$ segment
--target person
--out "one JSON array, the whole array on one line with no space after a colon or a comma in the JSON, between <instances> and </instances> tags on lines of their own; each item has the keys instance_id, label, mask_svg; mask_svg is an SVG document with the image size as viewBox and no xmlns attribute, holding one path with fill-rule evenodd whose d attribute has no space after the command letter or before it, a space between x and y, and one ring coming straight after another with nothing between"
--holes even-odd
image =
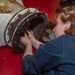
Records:
<instances>
[{"instance_id":1,"label":"person","mask_svg":"<svg viewBox=\"0 0 75 75\"><path fill-rule=\"evenodd\" d=\"M55 17L56 21L56 25L54 29L53 30L55 34L55 36L56 38L44 44L39 41L34 37L34 33L31 31L27 31L27 35L25 32L25 36L24 36L20 38L20 42L26 46L26 48L24 54L22 63L23 73L26 75L75 75L75 6L73 5L74 6L69 6L59 9L61 10L56 11L56 15ZM34 46L36 48L36 52L33 54L32 50L32 46Z\"/></svg>"}]
</instances>

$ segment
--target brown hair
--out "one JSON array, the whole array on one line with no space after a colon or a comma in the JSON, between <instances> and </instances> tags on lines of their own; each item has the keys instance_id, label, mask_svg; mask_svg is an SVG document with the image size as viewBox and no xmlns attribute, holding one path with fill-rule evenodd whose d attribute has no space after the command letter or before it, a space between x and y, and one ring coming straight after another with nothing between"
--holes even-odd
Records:
<instances>
[{"instance_id":1,"label":"brown hair","mask_svg":"<svg viewBox=\"0 0 75 75\"><path fill-rule=\"evenodd\" d=\"M75 35L75 5L71 6L69 6L62 8L57 9L56 12L56 17L60 14L61 14L60 18L61 20L64 24L69 21L71 23L71 27L70 25L69 30L68 28L65 32L65 34L74 35Z\"/></svg>"}]
</instances>

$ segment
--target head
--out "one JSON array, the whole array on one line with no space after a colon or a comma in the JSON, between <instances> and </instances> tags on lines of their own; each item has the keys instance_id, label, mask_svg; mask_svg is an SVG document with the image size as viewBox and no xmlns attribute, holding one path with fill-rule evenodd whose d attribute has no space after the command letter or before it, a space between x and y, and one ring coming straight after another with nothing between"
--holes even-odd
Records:
<instances>
[{"instance_id":1,"label":"head","mask_svg":"<svg viewBox=\"0 0 75 75\"><path fill-rule=\"evenodd\" d=\"M68 6L64 8L60 8L57 12L56 10L56 25L54 29L52 30L55 32L55 36L56 38L62 35L68 34L69 35L75 35L75 6L74 5L72 6Z\"/></svg>"}]
</instances>

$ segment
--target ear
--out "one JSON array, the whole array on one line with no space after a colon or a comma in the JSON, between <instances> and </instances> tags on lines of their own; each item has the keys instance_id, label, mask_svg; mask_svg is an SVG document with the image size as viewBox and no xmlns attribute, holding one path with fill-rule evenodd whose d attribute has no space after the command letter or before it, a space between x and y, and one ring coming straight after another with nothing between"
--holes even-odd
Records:
<instances>
[{"instance_id":1,"label":"ear","mask_svg":"<svg viewBox=\"0 0 75 75\"><path fill-rule=\"evenodd\" d=\"M68 20L68 22L66 22L65 28L66 30L69 29L69 26L70 28L71 24Z\"/></svg>"}]
</instances>

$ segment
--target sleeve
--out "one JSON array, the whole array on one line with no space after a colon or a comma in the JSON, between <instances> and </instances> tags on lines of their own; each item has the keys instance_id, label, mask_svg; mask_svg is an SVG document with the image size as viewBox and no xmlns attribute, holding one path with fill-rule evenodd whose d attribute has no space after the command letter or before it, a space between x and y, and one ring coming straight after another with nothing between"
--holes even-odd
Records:
<instances>
[{"instance_id":1,"label":"sleeve","mask_svg":"<svg viewBox=\"0 0 75 75\"><path fill-rule=\"evenodd\" d=\"M40 74L51 69L59 65L61 61L62 57L63 51L62 41L59 39L60 40L56 39L54 40L49 42L44 45L40 45L39 49L33 54L35 55L30 56L26 56L23 60L23 72L28 73L25 75L42 75Z\"/></svg>"}]
</instances>

